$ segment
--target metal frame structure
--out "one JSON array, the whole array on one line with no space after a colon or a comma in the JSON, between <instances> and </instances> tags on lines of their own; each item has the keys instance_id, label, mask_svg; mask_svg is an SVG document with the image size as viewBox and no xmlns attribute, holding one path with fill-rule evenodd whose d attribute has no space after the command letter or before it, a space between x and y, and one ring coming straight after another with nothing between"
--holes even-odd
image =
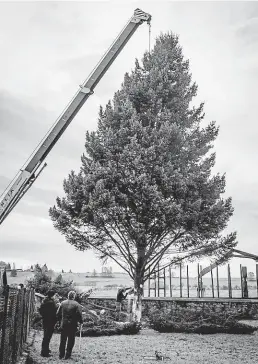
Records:
<instances>
[{"instance_id":1,"label":"metal frame structure","mask_svg":"<svg viewBox=\"0 0 258 364\"><path fill-rule=\"evenodd\" d=\"M81 86L69 104L62 113L57 120L50 131L46 135L23 169L18 174L18 175L7 188L0 202L0 225L32 185L46 166L43 162L49 153L86 101L94 92L94 90L97 85L126 44L140 25L144 22L150 23L151 19L151 15L139 9L136 9L133 15L122 31L86 80Z\"/></svg>"}]
</instances>

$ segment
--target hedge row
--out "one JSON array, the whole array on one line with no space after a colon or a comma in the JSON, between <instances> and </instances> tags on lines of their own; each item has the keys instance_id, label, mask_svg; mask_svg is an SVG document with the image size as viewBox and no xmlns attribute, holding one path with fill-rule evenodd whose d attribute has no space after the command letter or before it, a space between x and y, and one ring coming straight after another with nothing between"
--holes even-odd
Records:
<instances>
[{"instance_id":1,"label":"hedge row","mask_svg":"<svg viewBox=\"0 0 258 364\"><path fill-rule=\"evenodd\" d=\"M148 326L159 332L168 333L178 332L187 333L210 334L220 333L239 334L250 334L257 330L255 327L238 322L237 318L232 315L227 315L224 313L217 313L209 311L202 312L198 312L194 310L182 309L180 313L169 310L165 311L165 310L162 311L155 308L149 311L148 320ZM114 318L106 316L96 320L87 314L84 318L84 321L81 336L100 336L123 335L133 335L138 334L142 327L140 324L132 322L116 322ZM42 322L39 314L35 314L35 319L34 328L42 329ZM57 323L55 331L56 333L60 332L60 329ZM81 333L77 332L77 336Z\"/></svg>"},{"instance_id":2,"label":"hedge row","mask_svg":"<svg viewBox=\"0 0 258 364\"><path fill-rule=\"evenodd\" d=\"M126 323L122 325L118 324L120 325L114 323L109 327L97 326L85 328L83 328L82 333L82 337L89 336L102 336L121 335L133 335L138 334L141 328L141 325L136 323ZM79 336L79 330L76 335Z\"/></svg>"},{"instance_id":3,"label":"hedge row","mask_svg":"<svg viewBox=\"0 0 258 364\"><path fill-rule=\"evenodd\" d=\"M156 309L149 312L149 325L155 330L159 332L174 333L172 332L207 334L224 333L235 334L251 334L258 330L255 327L238 322L237 318L231 315L222 314L211 312L199 312L186 310L185 312L182 311L179 316L178 313L173 316L173 312L162 312Z\"/></svg>"}]
</instances>

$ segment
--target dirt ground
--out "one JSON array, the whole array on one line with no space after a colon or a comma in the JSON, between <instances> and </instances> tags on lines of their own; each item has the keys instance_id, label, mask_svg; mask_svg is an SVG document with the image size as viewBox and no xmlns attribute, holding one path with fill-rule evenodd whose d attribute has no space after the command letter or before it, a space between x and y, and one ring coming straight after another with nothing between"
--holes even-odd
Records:
<instances>
[{"instance_id":1,"label":"dirt ground","mask_svg":"<svg viewBox=\"0 0 258 364\"><path fill-rule=\"evenodd\" d=\"M164 362L176 364L208 364L253 364L258 363L258 333L256 332L252 335L231 335L223 334L209 335L187 334L170 334L158 333L148 329L143 329L140 334L133 336L90 337L82 338L81 347L81 351L79 351L79 338L76 338L76 342L71 360L64 362L87 364L134 364L153 363L157 361L150 358L154 356L155 349L163 355L169 357L164 360ZM40 352L42 336L42 332L37 332L34 344L31 351L31 356L35 364L60 364L65 360L59 360L58 355L58 349L60 336L56 334L53 337L51 342L52 358L41 358Z\"/></svg>"}]
</instances>

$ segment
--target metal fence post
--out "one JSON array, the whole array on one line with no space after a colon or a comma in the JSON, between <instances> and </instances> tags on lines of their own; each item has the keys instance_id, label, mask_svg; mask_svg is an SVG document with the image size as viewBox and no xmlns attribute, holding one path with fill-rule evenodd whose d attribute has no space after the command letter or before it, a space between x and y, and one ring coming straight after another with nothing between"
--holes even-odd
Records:
<instances>
[{"instance_id":1,"label":"metal fence post","mask_svg":"<svg viewBox=\"0 0 258 364\"><path fill-rule=\"evenodd\" d=\"M242 270L242 266L240 263L240 277L241 291L241 298L243 298L243 279Z\"/></svg>"},{"instance_id":2,"label":"metal fence post","mask_svg":"<svg viewBox=\"0 0 258 364\"><path fill-rule=\"evenodd\" d=\"M217 265L216 269L216 273L217 283L217 293L218 299L220 297L219 284L219 270Z\"/></svg>"},{"instance_id":3,"label":"metal fence post","mask_svg":"<svg viewBox=\"0 0 258 364\"><path fill-rule=\"evenodd\" d=\"M170 297L172 297L172 277L171 268L171 264L169 267L169 278L170 292Z\"/></svg>"},{"instance_id":4,"label":"metal fence post","mask_svg":"<svg viewBox=\"0 0 258 364\"><path fill-rule=\"evenodd\" d=\"M201 276L202 269L202 265L200 265L199 269L200 267L200 276L199 274L200 280L200 292L201 296L199 297L203 298L204 296L203 283L202 274Z\"/></svg>"},{"instance_id":5,"label":"metal fence post","mask_svg":"<svg viewBox=\"0 0 258 364\"><path fill-rule=\"evenodd\" d=\"M187 296L189 299L189 273L188 264L187 267Z\"/></svg>"},{"instance_id":6,"label":"metal fence post","mask_svg":"<svg viewBox=\"0 0 258 364\"><path fill-rule=\"evenodd\" d=\"M182 298L182 266L181 262L179 266L180 270L179 274L180 276L180 298Z\"/></svg>"},{"instance_id":7,"label":"metal fence post","mask_svg":"<svg viewBox=\"0 0 258 364\"><path fill-rule=\"evenodd\" d=\"M200 271L199 262L197 265L197 297L200 298Z\"/></svg>"},{"instance_id":8,"label":"metal fence post","mask_svg":"<svg viewBox=\"0 0 258 364\"><path fill-rule=\"evenodd\" d=\"M158 297L160 297L160 276L159 267L159 263L158 265L157 278L158 282L157 280L158 290Z\"/></svg>"},{"instance_id":9,"label":"metal fence post","mask_svg":"<svg viewBox=\"0 0 258 364\"><path fill-rule=\"evenodd\" d=\"M229 298L232 298L232 288L231 275L230 266L228 263L228 286Z\"/></svg>"},{"instance_id":10,"label":"metal fence post","mask_svg":"<svg viewBox=\"0 0 258 364\"><path fill-rule=\"evenodd\" d=\"M242 267L242 278L243 282L242 280L243 288L243 298L248 298L248 289L247 274L247 267L243 266L245 267Z\"/></svg>"},{"instance_id":11,"label":"metal fence post","mask_svg":"<svg viewBox=\"0 0 258 364\"><path fill-rule=\"evenodd\" d=\"M212 265L211 267L211 276L212 290L212 296L214 299L214 285L213 274Z\"/></svg>"},{"instance_id":12,"label":"metal fence post","mask_svg":"<svg viewBox=\"0 0 258 364\"><path fill-rule=\"evenodd\" d=\"M166 271L164 267L164 297L166 297Z\"/></svg>"},{"instance_id":13,"label":"metal fence post","mask_svg":"<svg viewBox=\"0 0 258 364\"><path fill-rule=\"evenodd\" d=\"M257 292L257 299L258 297L258 264L256 264L256 278Z\"/></svg>"},{"instance_id":14,"label":"metal fence post","mask_svg":"<svg viewBox=\"0 0 258 364\"><path fill-rule=\"evenodd\" d=\"M154 282L155 294L155 298L157 296L157 292L156 279L156 271L154 271Z\"/></svg>"},{"instance_id":15,"label":"metal fence post","mask_svg":"<svg viewBox=\"0 0 258 364\"><path fill-rule=\"evenodd\" d=\"M151 292L150 294L151 290L151 280L150 273L150 269L149 267L149 271L148 284L148 297L152 296L151 295Z\"/></svg>"}]
</instances>

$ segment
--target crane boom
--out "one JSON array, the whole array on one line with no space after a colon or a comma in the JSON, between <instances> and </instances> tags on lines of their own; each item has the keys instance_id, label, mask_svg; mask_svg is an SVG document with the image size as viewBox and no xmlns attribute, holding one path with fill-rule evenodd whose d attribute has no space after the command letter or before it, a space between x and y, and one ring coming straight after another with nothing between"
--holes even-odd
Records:
<instances>
[{"instance_id":1,"label":"crane boom","mask_svg":"<svg viewBox=\"0 0 258 364\"><path fill-rule=\"evenodd\" d=\"M91 94L93 94L95 88L101 79L139 26L144 22L150 23L151 19L151 15L140 10L141 9L136 9L133 15L127 24L86 80L80 87L72 100L57 120L55 124L40 144L33 156L29 160L25 166L24 169L19 172L18 176L7 189L0 202L0 225L31 186L42 171L45 168L46 164L42 167L41 166L44 160L73 119Z\"/></svg>"}]
</instances>

